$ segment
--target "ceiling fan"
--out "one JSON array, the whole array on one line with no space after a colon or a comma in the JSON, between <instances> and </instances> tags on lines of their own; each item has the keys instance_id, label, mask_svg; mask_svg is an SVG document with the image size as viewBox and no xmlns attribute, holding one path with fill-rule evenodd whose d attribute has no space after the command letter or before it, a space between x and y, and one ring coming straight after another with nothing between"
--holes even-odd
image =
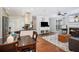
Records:
<instances>
[{"instance_id":1,"label":"ceiling fan","mask_svg":"<svg viewBox=\"0 0 79 59\"><path fill-rule=\"evenodd\" d=\"M59 11L57 15L65 16L67 13L62 13Z\"/></svg>"}]
</instances>

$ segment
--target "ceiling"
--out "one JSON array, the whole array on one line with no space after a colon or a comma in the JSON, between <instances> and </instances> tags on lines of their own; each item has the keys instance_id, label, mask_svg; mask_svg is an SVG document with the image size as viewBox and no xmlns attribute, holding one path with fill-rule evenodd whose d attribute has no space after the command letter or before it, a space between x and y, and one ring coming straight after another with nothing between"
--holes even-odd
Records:
<instances>
[{"instance_id":1,"label":"ceiling","mask_svg":"<svg viewBox=\"0 0 79 59\"><path fill-rule=\"evenodd\" d=\"M32 15L37 16L52 16L56 14L60 11L62 13L67 13L67 14L72 11L78 9L79 9L79 7L5 7L6 10L9 15L14 16L24 16L26 12L30 12Z\"/></svg>"}]
</instances>

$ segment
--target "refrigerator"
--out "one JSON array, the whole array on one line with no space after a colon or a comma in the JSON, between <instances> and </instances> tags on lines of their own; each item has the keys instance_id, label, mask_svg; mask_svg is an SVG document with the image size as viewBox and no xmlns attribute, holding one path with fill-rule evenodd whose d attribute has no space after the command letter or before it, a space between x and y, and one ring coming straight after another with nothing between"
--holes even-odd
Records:
<instances>
[{"instance_id":1,"label":"refrigerator","mask_svg":"<svg viewBox=\"0 0 79 59\"><path fill-rule=\"evenodd\" d=\"M4 16L2 16L2 42L4 43L6 40L8 36L8 17Z\"/></svg>"}]
</instances>

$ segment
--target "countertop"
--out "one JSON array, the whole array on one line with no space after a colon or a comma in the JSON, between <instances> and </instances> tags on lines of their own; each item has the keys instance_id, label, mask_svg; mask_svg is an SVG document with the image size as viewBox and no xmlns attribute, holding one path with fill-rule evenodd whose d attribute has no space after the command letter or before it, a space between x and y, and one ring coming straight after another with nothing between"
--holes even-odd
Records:
<instances>
[{"instance_id":1,"label":"countertop","mask_svg":"<svg viewBox=\"0 0 79 59\"><path fill-rule=\"evenodd\" d=\"M54 32L48 32L50 33L39 34L39 36L43 36L41 37L46 36L57 34Z\"/></svg>"}]
</instances>

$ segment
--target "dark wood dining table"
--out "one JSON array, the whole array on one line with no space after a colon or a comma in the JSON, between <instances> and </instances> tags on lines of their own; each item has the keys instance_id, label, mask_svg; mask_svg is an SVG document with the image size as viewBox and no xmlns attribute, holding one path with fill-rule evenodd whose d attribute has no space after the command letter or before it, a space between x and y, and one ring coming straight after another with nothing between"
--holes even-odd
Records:
<instances>
[{"instance_id":1,"label":"dark wood dining table","mask_svg":"<svg viewBox=\"0 0 79 59\"><path fill-rule=\"evenodd\" d=\"M25 50L30 49L35 52L36 50L36 44L35 40L34 40L29 36L24 36L20 37L20 39L18 41L18 46L17 47L18 51L22 51Z\"/></svg>"},{"instance_id":2,"label":"dark wood dining table","mask_svg":"<svg viewBox=\"0 0 79 59\"><path fill-rule=\"evenodd\" d=\"M20 39L16 40L18 39L14 40L15 43L17 41L18 42L16 46L17 50L17 51L22 52L24 52L24 50L28 51L26 50L33 50L31 51L36 52L36 42L33 38L32 40L32 37L28 36L21 36ZM3 43L0 43L0 45L5 45L9 44L7 41ZM8 48L9 48L9 47L8 46ZM12 52L13 52L13 51L12 50Z\"/></svg>"}]
</instances>

